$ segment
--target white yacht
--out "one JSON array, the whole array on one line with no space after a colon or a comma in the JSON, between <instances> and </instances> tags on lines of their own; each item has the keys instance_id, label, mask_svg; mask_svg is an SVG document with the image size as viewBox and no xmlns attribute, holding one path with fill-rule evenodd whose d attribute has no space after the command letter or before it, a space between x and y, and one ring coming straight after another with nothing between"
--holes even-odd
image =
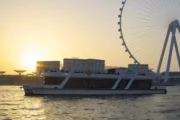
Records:
<instances>
[{"instance_id":1,"label":"white yacht","mask_svg":"<svg viewBox=\"0 0 180 120\"><path fill-rule=\"evenodd\" d=\"M93 74L81 73L76 73L68 72L70 73L60 72L46 72L41 75L44 84L42 85L23 85L24 91L25 91L25 95L46 95L77 96L107 96L128 95L140 95L161 94L166 94L166 88L159 87L157 86L153 86L152 83L155 79L156 78L152 75L144 74L132 74L128 73L124 74L99 74L91 73Z\"/></svg>"}]
</instances>

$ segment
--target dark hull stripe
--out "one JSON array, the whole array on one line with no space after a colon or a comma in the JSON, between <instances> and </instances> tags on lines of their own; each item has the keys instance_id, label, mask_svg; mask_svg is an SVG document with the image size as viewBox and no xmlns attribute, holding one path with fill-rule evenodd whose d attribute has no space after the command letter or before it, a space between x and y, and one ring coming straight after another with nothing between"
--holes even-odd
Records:
<instances>
[{"instance_id":1,"label":"dark hull stripe","mask_svg":"<svg viewBox=\"0 0 180 120\"><path fill-rule=\"evenodd\" d=\"M114 84L115 84L116 80L114 79L104 79L98 80L100 79L77 78L70 78L66 85L65 84L64 89L79 90L79 89L88 90L107 90L111 89ZM134 80L132 84L129 89L132 90L149 90L151 87L151 81L150 79L146 79L144 80ZM47 77L46 79L45 77L44 84L47 85L60 85L65 78L66 77ZM118 90L122 90L125 89L125 88L130 81L129 79L122 79L118 85L116 89Z\"/></svg>"}]
</instances>

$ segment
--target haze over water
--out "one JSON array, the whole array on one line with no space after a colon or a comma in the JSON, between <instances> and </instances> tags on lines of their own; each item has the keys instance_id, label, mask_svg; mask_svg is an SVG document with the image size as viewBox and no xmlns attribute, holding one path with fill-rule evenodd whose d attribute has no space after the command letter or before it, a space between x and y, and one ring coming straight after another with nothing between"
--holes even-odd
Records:
<instances>
[{"instance_id":1,"label":"haze over water","mask_svg":"<svg viewBox=\"0 0 180 120\"><path fill-rule=\"evenodd\" d=\"M140 97L118 97L96 98L65 98L58 96L42 96L32 97L24 96L23 90L18 86L13 87L9 86L0 86L0 119L3 120L180 120L180 87L172 87L168 88L168 93L165 95L139 96Z\"/></svg>"}]
</instances>

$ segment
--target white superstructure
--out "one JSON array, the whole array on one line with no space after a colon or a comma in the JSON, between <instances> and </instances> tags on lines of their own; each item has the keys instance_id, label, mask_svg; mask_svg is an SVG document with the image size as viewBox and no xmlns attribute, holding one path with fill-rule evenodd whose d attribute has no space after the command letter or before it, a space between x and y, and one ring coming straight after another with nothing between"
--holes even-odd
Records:
<instances>
[{"instance_id":1,"label":"white superstructure","mask_svg":"<svg viewBox=\"0 0 180 120\"><path fill-rule=\"evenodd\" d=\"M148 74L146 73L150 72L148 66L148 64L139 64L141 65L137 64L129 64L128 66L128 70L136 74Z\"/></svg>"}]
</instances>

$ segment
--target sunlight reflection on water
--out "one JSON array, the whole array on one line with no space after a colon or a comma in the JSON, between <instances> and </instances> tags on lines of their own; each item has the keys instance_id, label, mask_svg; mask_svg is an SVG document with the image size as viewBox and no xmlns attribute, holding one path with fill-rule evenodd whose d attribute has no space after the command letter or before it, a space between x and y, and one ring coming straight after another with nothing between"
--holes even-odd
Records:
<instances>
[{"instance_id":1,"label":"sunlight reflection on water","mask_svg":"<svg viewBox=\"0 0 180 120\"><path fill-rule=\"evenodd\" d=\"M18 86L13 87L11 86L0 86L0 119L5 120L167 120L171 119L175 120L179 120L180 116L180 88L176 87L168 88L168 95L158 95L135 97L123 97L109 98L111 97L105 98L62 98L58 96L48 96L32 97L24 96L23 90Z\"/></svg>"}]
</instances>

